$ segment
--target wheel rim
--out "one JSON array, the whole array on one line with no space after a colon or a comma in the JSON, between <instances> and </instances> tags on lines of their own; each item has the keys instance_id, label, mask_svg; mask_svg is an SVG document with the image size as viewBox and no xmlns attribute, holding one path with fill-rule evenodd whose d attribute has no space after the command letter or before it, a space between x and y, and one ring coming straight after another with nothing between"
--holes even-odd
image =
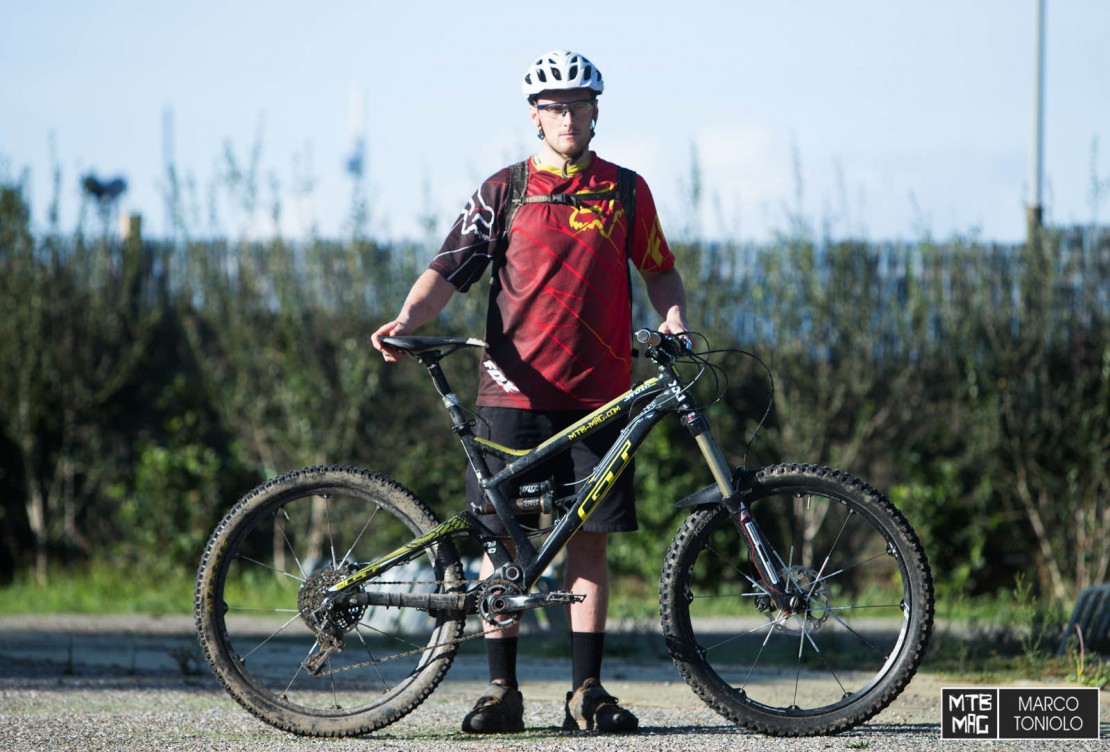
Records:
<instances>
[{"instance_id":1,"label":"wheel rim","mask_svg":"<svg viewBox=\"0 0 1110 752\"><path fill-rule=\"evenodd\" d=\"M292 492L254 511L228 539L213 580L210 623L223 655L216 671L228 673L220 678L251 710L284 727L299 727L304 721L279 723L284 713L312 717L368 727L382 725L373 717L376 708L397 716L418 677L434 663L441 674L450 662L462 620L437 618L409 609L379 609L345 605L320 611L328 587L354 569L356 561L363 564L423 531L422 523L399 514L383 500L365 492L338 487ZM445 568L430 555L387 573L388 581L371 581L365 587L429 592L451 587L462 578L456 562ZM343 649L327 656L314 677L304 664L326 646L330 638L340 640ZM251 688L243 698L243 686Z\"/></svg>"},{"instance_id":2,"label":"wheel rim","mask_svg":"<svg viewBox=\"0 0 1110 752\"><path fill-rule=\"evenodd\" d=\"M836 497L811 494L800 497L786 491L755 501L751 507L777 551L789 560L780 562L780 573L799 596L793 614L775 610L725 509L705 517L685 566L685 592L678 605L689 641L697 645L693 665L709 699L730 705L737 712L799 718L827 716L861 703L891 676L897 663L904 660L914 614L909 613L911 580L897 549L880 523Z\"/></svg>"}]
</instances>

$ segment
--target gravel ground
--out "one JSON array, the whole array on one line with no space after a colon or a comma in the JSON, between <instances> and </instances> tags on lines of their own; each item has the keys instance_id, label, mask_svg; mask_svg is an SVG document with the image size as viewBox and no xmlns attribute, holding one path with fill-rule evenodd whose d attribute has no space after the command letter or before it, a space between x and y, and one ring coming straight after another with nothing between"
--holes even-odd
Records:
<instances>
[{"instance_id":1,"label":"gravel ground","mask_svg":"<svg viewBox=\"0 0 1110 752\"><path fill-rule=\"evenodd\" d=\"M606 687L641 718L640 733L619 737L559 730L567 685L565 661L526 658L521 661L527 730L524 734L477 738L458 732L458 723L484 686L484 658L479 654L462 654L437 692L406 719L370 736L356 739L330 740L297 737L268 727L237 706L196 661L199 655L189 618L101 617L0 617L0 749L8 752L70 750L97 752L109 750L265 750L270 751L327 750L500 751L519 750L637 750L699 752L755 750L777 752L820 750L1028 750L1035 744L1039 752L1110 749L1110 701L1102 695L1102 740L1029 742L940 740L940 688L960 683L920 673L900 698L873 721L844 735L796 740L773 739L738 729L706 708L681 680L668 661L607 661Z\"/></svg>"}]
</instances>

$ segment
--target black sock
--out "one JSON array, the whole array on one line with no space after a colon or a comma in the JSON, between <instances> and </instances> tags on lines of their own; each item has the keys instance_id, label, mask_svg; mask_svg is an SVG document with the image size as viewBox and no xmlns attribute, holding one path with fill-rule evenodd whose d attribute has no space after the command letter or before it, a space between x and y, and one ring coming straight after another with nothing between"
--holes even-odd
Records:
<instances>
[{"instance_id":1,"label":"black sock","mask_svg":"<svg viewBox=\"0 0 1110 752\"><path fill-rule=\"evenodd\" d=\"M573 688L576 689L584 684L587 679L592 678L600 680L600 676L603 653L605 633L572 632L572 674Z\"/></svg>"},{"instance_id":2,"label":"black sock","mask_svg":"<svg viewBox=\"0 0 1110 752\"><path fill-rule=\"evenodd\" d=\"M519 638L515 637L506 638L486 639L487 657L490 681L500 680L508 686L515 689L518 685L516 670L518 643Z\"/></svg>"}]
</instances>

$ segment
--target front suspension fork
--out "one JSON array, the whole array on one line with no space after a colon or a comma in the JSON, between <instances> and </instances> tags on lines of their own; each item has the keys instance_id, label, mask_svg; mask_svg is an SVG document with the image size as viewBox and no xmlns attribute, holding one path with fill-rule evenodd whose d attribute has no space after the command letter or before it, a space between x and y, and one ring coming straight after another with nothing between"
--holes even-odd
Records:
<instances>
[{"instance_id":1,"label":"front suspension fork","mask_svg":"<svg viewBox=\"0 0 1110 752\"><path fill-rule=\"evenodd\" d=\"M787 592L775 561L776 556L734 484L734 475L710 430L708 422L701 413L691 412L682 416L682 422L694 438L721 492L723 501L734 523L747 542L762 582L778 608L784 611L791 611L792 597Z\"/></svg>"}]
</instances>

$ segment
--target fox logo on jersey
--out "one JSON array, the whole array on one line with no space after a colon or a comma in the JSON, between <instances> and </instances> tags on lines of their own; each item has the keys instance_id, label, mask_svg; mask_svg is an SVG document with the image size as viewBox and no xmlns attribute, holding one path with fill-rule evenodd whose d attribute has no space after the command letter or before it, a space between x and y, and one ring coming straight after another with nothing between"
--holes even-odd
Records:
<instances>
[{"instance_id":1,"label":"fox logo on jersey","mask_svg":"<svg viewBox=\"0 0 1110 752\"><path fill-rule=\"evenodd\" d=\"M617 200L609 200L585 202L575 208L570 215L569 222L571 228L577 232L581 232L593 229L598 231L606 240L611 239L613 232L626 212ZM605 183L601 192L594 189L579 192L583 194L611 191L615 190L615 183Z\"/></svg>"},{"instance_id":2,"label":"fox logo on jersey","mask_svg":"<svg viewBox=\"0 0 1110 752\"><path fill-rule=\"evenodd\" d=\"M489 205L479 190L467 204L460 217L461 233L465 235L476 234L482 240L487 240L491 237L494 218L496 213L493 207Z\"/></svg>"}]
</instances>

